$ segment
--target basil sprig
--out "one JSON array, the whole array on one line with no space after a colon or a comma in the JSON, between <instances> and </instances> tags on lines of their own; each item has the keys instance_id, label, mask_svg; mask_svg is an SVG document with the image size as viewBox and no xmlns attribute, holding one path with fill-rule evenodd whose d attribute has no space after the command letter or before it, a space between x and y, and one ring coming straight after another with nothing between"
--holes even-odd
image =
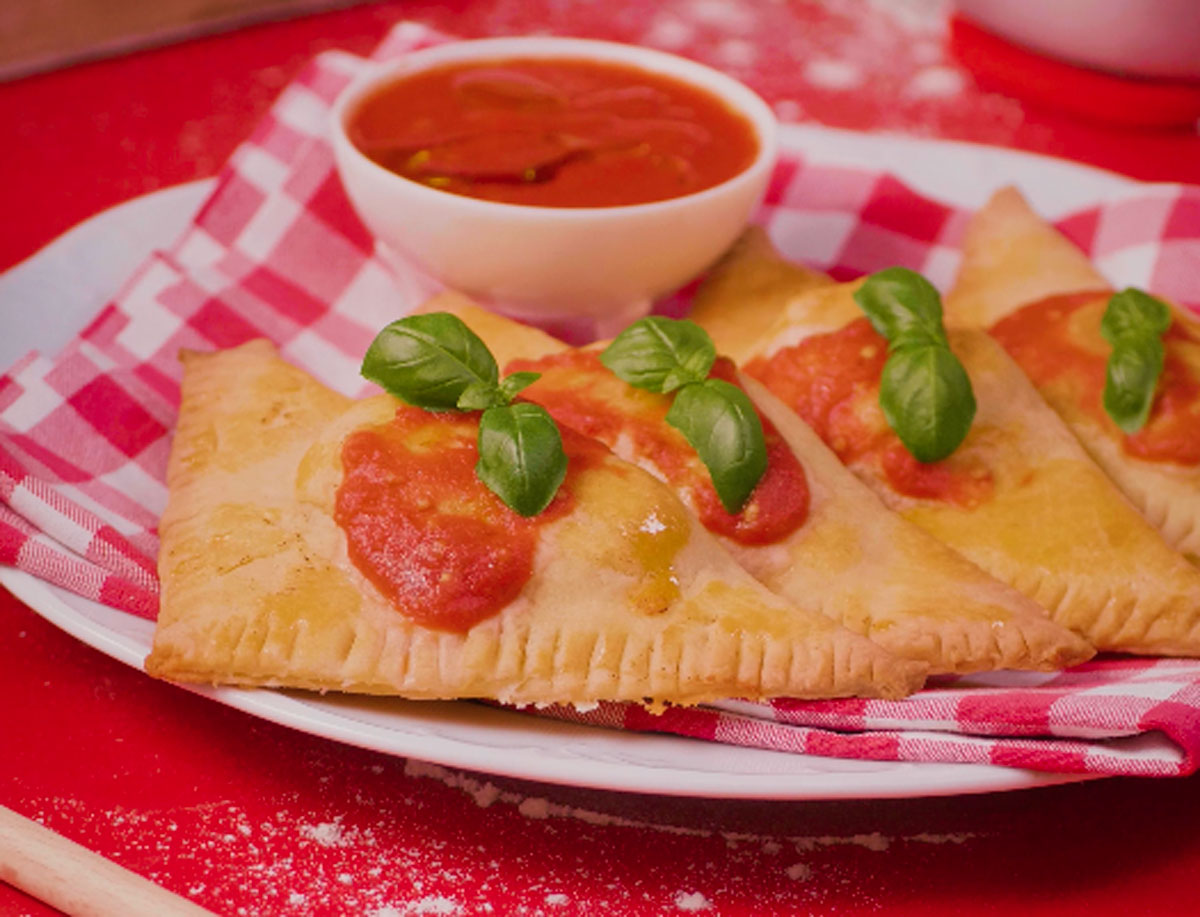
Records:
<instances>
[{"instance_id":1,"label":"basil sprig","mask_svg":"<svg viewBox=\"0 0 1200 917\"><path fill-rule=\"evenodd\" d=\"M538 378L540 373L514 373L500 380L497 363L485 344L458 318L448 313L431 313L409 316L389 324L375 338L362 361L362 375L409 404L433 411L482 411L477 441L479 457L475 469L477 478L511 508L524 517L537 515L549 505L566 475L567 461L559 432L552 418L540 405L524 402L512 403L515 395Z\"/></svg>"},{"instance_id":2,"label":"basil sprig","mask_svg":"<svg viewBox=\"0 0 1200 917\"><path fill-rule=\"evenodd\" d=\"M601 362L619 378L636 387L663 394L676 393L665 419L685 436L709 471L716 492L724 508L731 514L741 510L767 468L767 454L761 422L751 400L741 389L722 380L707 378L717 355L707 332L690 321L653 316L638 320L620 333L600 355Z\"/></svg>"},{"instance_id":3,"label":"basil sprig","mask_svg":"<svg viewBox=\"0 0 1200 917\"><path fill-rule=\"evenodd\" d=\"M875 330L888 340L888 356L881 376L879 402L888 423L908 451L920 462L933 462L947 457L960 445L969 430L977 407L966 369L950 349L942 319L942 308L939 293L924 277L908 269L894 267L870 275L853 296L867 316Z\"/></svg>"},{"instance_id":4,"label":"basil sprig","mask_svg":"<svg viewBox=\"0 0 1200 917\"><path fill-rule=\"evenodd\" d=\"M1137 289L1128 288L1115 294L1110 298L1100 325L1101 336L1113 347L1107 363L1103 402L1105 410L1123 432L1133 434L1143 427L1148 417L1165 358L1162 336L1170 327L1172 319L1169 307L1161 301Z\"/></svg>"}]
</instances>

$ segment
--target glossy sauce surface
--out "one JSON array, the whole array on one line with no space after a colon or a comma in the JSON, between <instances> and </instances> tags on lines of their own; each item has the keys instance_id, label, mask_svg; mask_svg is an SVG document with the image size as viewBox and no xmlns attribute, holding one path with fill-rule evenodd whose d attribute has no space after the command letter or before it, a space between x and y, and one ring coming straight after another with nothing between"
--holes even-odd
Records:
<instances>
[{"instance_id":1,"label":"glossy sauce surface","mask_svg":"<svg viewBox=\"0 0 1200 917\"><path fill-rule=\"evenodd\" d=\"M759 149L752 124L716 96L678 80L620 64L582 60L530 58L448 65L399 78L365 98L351 116L348 129L352 142L372 160L399 175L451 193L514 204L559 207L600 207L646 203L687 195L720 184L750 166Z\"/></svg>"},{"instance_id":2,"label":"glossy sauce surface","mask_svg":"<svg viewBox=\"0 0 1200 917\"><path fill-rule=\"evenodd\" d=\"M623 442L633 454L625 457L651 465L679 492L709 530L744 544L767 544L777 542L799 528L807 517L810 495L803 467L772 424L760 415L767 447L768 468L746 504L738 514L729 514L722 505L707 470L683 435L664 420L672 402L672 397L637 389L618 379L602 365L596 351L575 350L539 359L514 361L506 371L537 371L543 376L522 393L531 400L543 405L559 422L594 437L625 454L617 445ZM710 375L736 385L736 373L731 361L719 357Z\"/></svg>"},{"instance_id":3,"label":"glossy sauce surface","mask_svg":"<svg viewBox=\"0 0 1200 917\"><path fill-rule=\"evenodd\" d=\"M335 520L346 534L351 561L402 614L425 626L462 633L514 601L530 578L540 528L571 510L573 477L605 453L600 445L564 430L563 440L569 463L567 478L546 511L528 519L514 512L476 478L478 414L435 413L401 405L392 423L353 432L342 447L343 478L335 499Z\"/></svg>"},{"instance_id":4,"label":"glossy sauce surface","mask_svg":"<svg viewBox=\"0 0 1200 917\"><path fill-rule=\"evenodd\" d=\"M1107 361L1112 348L1099 333L1110 291L1095 291L1050 297L1027 305L994 325L990 332L1020 365L1033 382L1054 401L1069 401L1120 439L1124 452L1140 459L1190 465L1200 464L1200 337L1176 320L1163 336L1165 361L1147 423L1133 435L1124 434L1106 414L1103 403Z\"/></svg>"},{"instance_id":5,"label":"glossy sauce surface","mask_svg":"<svg viewBox=\"0 0 1200 917\"><path fill-rule=\"evenodd\" d=\"M887 355L887 341L872 328L867 318L860 318L833 332L813 335L766 358L755 358L744 367L747 374L757 379L803 418L847 465L869 465L898 493L915 498L936 500L962 506L975 506L993 493L993 477L977 456L962 448L939 462L923 463L913 458L887 423L878 403L880 378Z\"/></svg>"}]
</instances>

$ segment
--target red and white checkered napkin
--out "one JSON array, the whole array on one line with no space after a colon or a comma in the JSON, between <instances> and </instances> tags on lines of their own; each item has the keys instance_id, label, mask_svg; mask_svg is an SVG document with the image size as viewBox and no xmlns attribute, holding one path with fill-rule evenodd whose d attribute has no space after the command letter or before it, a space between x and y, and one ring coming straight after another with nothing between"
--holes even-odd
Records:
<instances>
[{"instance_id":1,"label":"red and white checkered napkin","mask_svg":"<svg viewBox=\"0 0 1200 917\"><path fill-rule=\"evenodd\" d=\"M342 194L324 134L329 105L365 62L333 52L317 58L286 91L221 173L216 188L181 240L150 257L95 319L54 359L30 354L0 379L0 561L127 612L153 618L157 608L155 524L165 502L164 470L177 406L180 348L214 349L265 335L291 360L334 388L352 395L364 389L358 362L376 330L420 301L424 281L388 270ZM738 744L847 757L940 761L985 761L1045 770L1178 775L1195 770L1200 746L1200 662L1115 660L1049 676L1008 673L951 681L902 702L857 701L724 705L651 717L636 707L604 706L589 714L564 714L595 723L672 732ZM952 275L966 213L919 196L885 173L808 163L789 150L782 160L760 217L785 252L842 277L899 264L923 271L943 285ZM1200 304L1200 188L1148 186L1079 213L1059 225L1113 276L1193 305ZM376 53L388 58L445 39L417 25L399 25Z\"/></svg>"}]
</instances>

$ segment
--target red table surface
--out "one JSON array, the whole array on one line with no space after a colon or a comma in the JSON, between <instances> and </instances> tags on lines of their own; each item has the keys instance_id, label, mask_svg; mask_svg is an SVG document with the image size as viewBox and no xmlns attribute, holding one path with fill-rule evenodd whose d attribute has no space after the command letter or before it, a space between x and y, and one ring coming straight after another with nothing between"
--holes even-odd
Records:
<instances>
[{"instance_id":1,"label":"red table surface","mask_svg":"<svg viewBox=\"0 0 1200 917\"><path fill-rule=\"evenodd\" d=\"M1200 777L1166 781L1112 780L1004 794L942 799L824 803L720 802L617 794L492 778L362 751L274 726L145 677L67 636L0 590L0 801L214 911L232 914L703 914L1194 914L1200 869ZM1005 95L995 87L996 66L973 76L951 46L937 2L755 3L683 0L664 3L491 0L438 3L413 0L360 6L80 66L0 86L0 121L9 126L3 150L0 269L14 264L84 217L141 193L213 174L302 62L327 47L366 53L398 19L410 18L466 37L548 31L670 46L722 67L755 87L791 119L999 144L1062 155L1146 179L1200 181L1200 139L1193 128L1153 131L1101 124ZM0 914L44 914L50 910L0 884Z\"/></svg>"}]
</instances>

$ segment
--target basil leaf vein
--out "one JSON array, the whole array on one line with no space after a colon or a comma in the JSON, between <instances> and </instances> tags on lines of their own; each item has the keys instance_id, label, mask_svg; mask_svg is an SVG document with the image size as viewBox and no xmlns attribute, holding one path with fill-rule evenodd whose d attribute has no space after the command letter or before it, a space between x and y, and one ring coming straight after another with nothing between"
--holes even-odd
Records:
<instances>
[{"instance_id":1,"label":"basil leaf vein","mask_svg":"<svg viewBox=\"0 0 1200 917\"><path fill-rule=\"evenodd\" d=\"M1110 298L1100 325L1101 336L1113 347L1107 362L1103 404L1106 412L1125 434L1135 434L1145 425L1152 407L1155 393L1165 362L1165 356L1162 336L1170 327L1172 319L1169 307L1160 300L1134 288L1128 288L1115 294Z\"/></svg>"},{"instance_id":2,"label":"basil leaf vein","mask_svg":"<svg viewBox=\"0 0 1200 917\"><path fill-rule=\"evenodd\" d=\"M568 463L557 426L546 410L539 405L527 402L519 402L514 404L487 408L480 418L478 445L479 457L475 468L477 477L509 506L523 516L533 516L543 511L550 503L565 477Z\"/></svg>"},{"instance_id":3,"label":"basil leaf vein","mask_svg":"<svg viewBox=\"0 0 1200 917\"><path fill-rule=\"evenodd\" d=\"M601 354L601 363L625 382L637 387L664 394L674 391L691 382L702 382L707 376L716 358L715 348L706 331L689 321L674 320L660 316L651 316L637 321L620 333Z\"/></svg>"},{"instance_id":4,"label":"basil leaf vein","mask_svg":"<svg viewBox=\"0 0 1200 917\"><path fill-rule=\"evenodd\" d=\"M887 339L889 352L880 380L879 402L886 420L908 451L920 462L934 462L947 457L964 441L977 410L969 375L950 347L944 326L941 300L936 288L918 273L896 266L870 275L852 296L877 332Z\"/></svg>"},{"instance_id":5,"label":"basil leaf vein","mask_svg":"<svg viewBox=\"0 0 1200 917\"><path fill-rule=\"evenodd\" d=\"M904 336L914 340L926 340L931 344L946 341L940 296L936 288L923 276L906 268L894 267L872 274L854 294L854 299L863 310L877 332L891 342Z\"/></svg>"},{"instance_id":6,"label":"basil leaf vein","mask_svg":"<svg viewBox=\"0 0 1200 917\"><path fill-rule=\"evenodd\" d=\"M662 394L675 394L665 420L681 432L706 466L720 502L730 514L740 512L767 468L767 456L761 421L749 397L736 386L708 376L716 359L716 350L707 332L693 322L653 316L638 320L618 335L601 354L601 363L629 385Z\"/></svg>"},{"instance_id":7,"label":"basil leaf vein","mask_svg":"<svg viewBox=\"0 0 1200 917\"><path fill-rule=\"evenodd\" d=\"M727 512L735 514L742 509L767 468L767 455L761 421L750 398L739 388L720 379L708 379L702 382L686 385L678 391L666 416L667 422L681 431L707 468L718 496Z\"/></svg>"},{"instance_id":8,"label":"basil leaf vein","mask_svg":"<svg viewBox=\"0 0 1200 917\"><path fill-rule=\"evenodd\" d=\"M481 411L494 406L500 406L508 403L508 399L504 397L500 386L490 382L472 382L465 388L456 401L456 408L461 411Z\"/></svg>"},{"instance_id":9,"label":"basil leaf vein","mask_svg":"<svg viewBox=\"0 0 1200 917\"><path fill-rule=\"evenodd\" d=\"M388 324L375 338L364 357L361 374L405 402L430 411L481 411L477 443L479 456L475 468L477 478L512 509L523 516L535 516L550 504L565 477L567 462L560 433L551 416L540 406L525 402L512 403L515 395L539 378L539 373L514 373L500 380L498 366L486 345L461 319L448 313L428 313L410 316Z\"/></svg>"},{"instance_id":10,"label":"basil leaf vein","mask_svg":"<svg viewBox=\"0 0 1200 917\"><path fill-rule=\"evenodd\" d=\"M499 376L497 364L484 343L457 317L447 313L428 313L409 316L391 323L378 334L366 352L361 369L362 375L409 404L429 410L454 410L466 389L473 384L497 384Z\"/></svg>"},{"instance_id":11,"label":"basil leaf vein","mask_svg":"<svg viewBox=\"0 0 1200 917\"><path fill-rule=\"evenodd\" d=\"M945 457L964 439L974 418L976 405L969 379L962 365L948 347L918 346L893 350L884 364L880 387L880 404L886 419L905 447L920 462L933 462Z\"/></svg>"}]
</instances>

